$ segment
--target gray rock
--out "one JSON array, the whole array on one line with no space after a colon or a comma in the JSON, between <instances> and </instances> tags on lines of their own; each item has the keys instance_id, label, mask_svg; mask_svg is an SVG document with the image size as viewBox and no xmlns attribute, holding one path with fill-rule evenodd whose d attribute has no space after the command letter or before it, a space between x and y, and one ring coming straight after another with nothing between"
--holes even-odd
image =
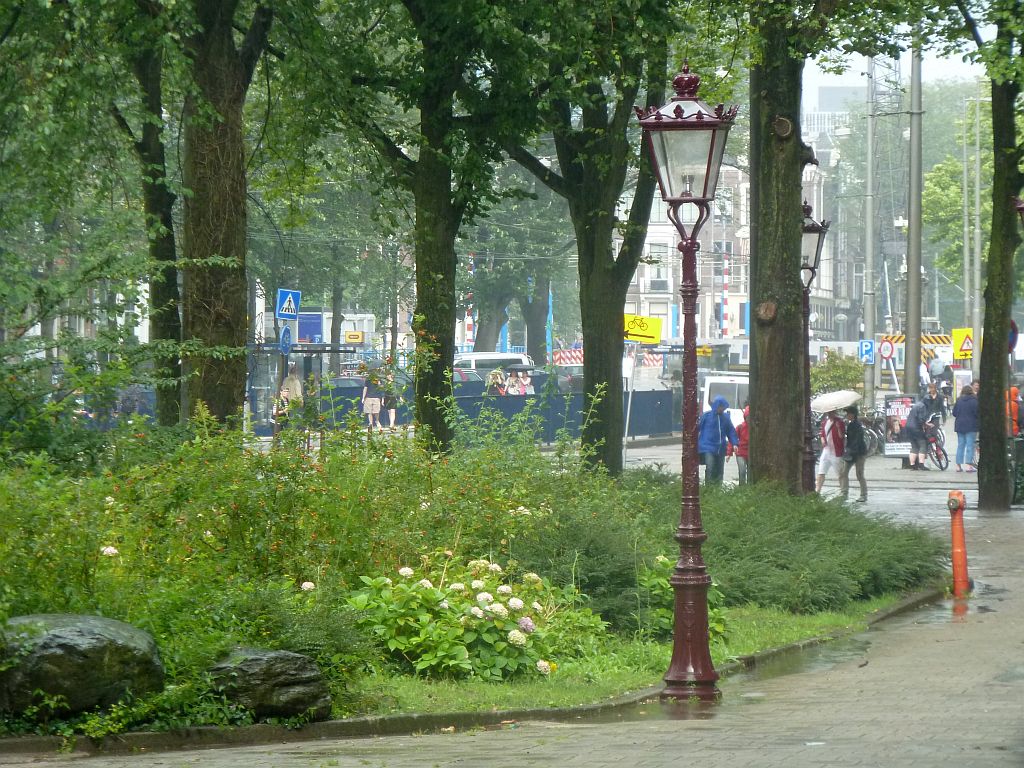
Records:
<instances>
[{"instance_id":1,"label":"gray rock","mask_svg":"<svg viewBox=\"0 0 1024 768\"><path fill-rule=\"evenodd\" d=\"M228 698L252 711L257 718L298 716L312 710L312 720L327 720L331 711L331 698L324 678L316 662L303 655L287 651L277 651L247 648L238 648L209 670L213 680L222 688Z\"/></svg>"},{"instance_id":2,"label":"gray rock","mask_svg":"<svg viewBox=\"0 0 1024 768\"><path fill-rule=\"evenodd\" d=\"M5 624L6 650L2 655L12 666L0 671L0 712L19 713L39 702L38 689L48 696L61 696L66 701L62 713L78 713L97 707L109 707L130 691L137 696L161 690L164 682L164 670L155 641L148 633L123 622L93 615L37 614L10 618Z\"/></svg>"}]
</instances>

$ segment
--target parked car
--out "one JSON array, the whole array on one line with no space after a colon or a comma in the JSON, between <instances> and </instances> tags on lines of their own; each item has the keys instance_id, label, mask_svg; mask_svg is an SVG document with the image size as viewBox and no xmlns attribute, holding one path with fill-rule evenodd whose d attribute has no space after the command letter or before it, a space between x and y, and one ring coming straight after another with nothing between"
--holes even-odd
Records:
<instances>
[{"instance_id":1,"label":"parked car","mask_svg":"<svg viewBox=\"0 0 1024 768\"><path fill-rule=\"evenodd\" d=\"M461 368L469 368L479 370L488 371L498 368L504 368L512 364L517 364L533 366L534 362L530 356L521 353L485 352L470 352L468 353L457 353L454 358L454 366Z\"/></svg>"},{"instance_id":2,"label":"parked car","mask_svg":"<svg viewBox=\"0 0 1024 768\"><path fill-rule=\"evenodd\" d=\"M582 392L584 387L584 366L580 364L555 365L555 370L557 378L557 383L559 391L563 393L578 392Z\"/></svg>"}]
</instances>

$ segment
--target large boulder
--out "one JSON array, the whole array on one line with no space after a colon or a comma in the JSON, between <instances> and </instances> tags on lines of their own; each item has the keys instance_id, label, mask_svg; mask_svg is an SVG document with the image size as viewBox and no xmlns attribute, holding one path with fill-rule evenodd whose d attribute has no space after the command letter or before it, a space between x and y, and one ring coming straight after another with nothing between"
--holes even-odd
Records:
<instances>
[{"instance_id":1,"label":"large boulder","mask_svg":"<svg viewBox=\"0 0 1024 768\"><path fill-rule=\"evenodd\" d=\"M0 666L0 712L18 713L39 702L38 690L48 697L63 696L62 712L75 713L112 705L129 692L137 696L161 690L164 682L164 671L154 639L146 632L122 622L98 616L63 614L40 614L9 618L0 639L6 638L6 647L0 658L6 660Z\"/></svg>"},{"instance_id":2,"label":"large boulder","mask_svg":"<svg viewBox=\"0 0 1024 768\"><path fill-rule=\"evenodd\" d=\"M321 671L315 661L303 655L287 651L277 651L247 648L238 648L209 670L214 682L223 689L228 699L251 710L257 718L274 717L291 717L309 713L313 720L327 720L331 711L331 697Z\"/></svg>"}]
</instances>

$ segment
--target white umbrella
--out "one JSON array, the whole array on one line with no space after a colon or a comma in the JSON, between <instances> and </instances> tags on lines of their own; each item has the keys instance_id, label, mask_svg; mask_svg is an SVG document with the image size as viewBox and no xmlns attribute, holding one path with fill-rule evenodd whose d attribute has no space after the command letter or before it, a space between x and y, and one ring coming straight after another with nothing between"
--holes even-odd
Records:
<instances>
[{"instance_id":1,"label":"white umbrella","mask_svg":"<svg viewBox=\"0 0 1024 768\"><path fill-rule=\"evenodd\" d=\"M841 390L832 392L820 394L812 399L810 404L812 410L821 413L825 413L841 409L858 402L863 398L860 393L850 390Z\"/></svg>"}]
</instances>

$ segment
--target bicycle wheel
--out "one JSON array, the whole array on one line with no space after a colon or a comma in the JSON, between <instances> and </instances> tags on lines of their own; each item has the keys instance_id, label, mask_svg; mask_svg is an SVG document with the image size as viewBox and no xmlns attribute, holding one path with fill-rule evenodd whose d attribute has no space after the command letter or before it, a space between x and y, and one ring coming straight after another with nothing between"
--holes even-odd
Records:
<instances>
[{"instance_id":1,"label":"bicycle wheel","mask_svg":"<svg viewBox=\"0 0 1024 768\"><path fill-rule=\"evenodd\" d=\"M947 469L949 465L949 460L948 455L943 446L936 443L929 445L928 455L932 462L941 470Z\"/></svg>"},{"instance_id":2,"label":"bicycle wheel","mask_svg":"<svg viewBox=\"0 0 1024 768\"><path fill-rule=\"evenodd\" d=\"M874 455L878 448L877 437L872 429L866 428L864 430L864 435L866 447L866 456L870 456Z\"/></svg>"}]
</instances>

